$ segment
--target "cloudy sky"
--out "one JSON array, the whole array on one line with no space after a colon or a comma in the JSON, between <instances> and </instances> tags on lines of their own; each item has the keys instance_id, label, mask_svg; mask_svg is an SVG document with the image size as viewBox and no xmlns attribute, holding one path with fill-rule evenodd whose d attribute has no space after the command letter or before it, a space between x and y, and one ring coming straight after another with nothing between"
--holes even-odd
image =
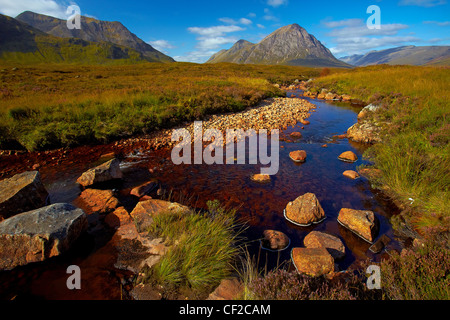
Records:
<instances>
[{"instance_id":1,"label":"cloudy sky","mask_svg":"<svg viewBox=\"0 0 450 320\"><path fill-rule=\"evenodd\" d=\"M281 26L298 23L330 49L336 57L366 52L404 45L450 45L449 0L363 0L354 1L341 0L337 1L269 0L183 0L159 1L151 0L133 1L111 0L105 1L79 0L75 1L55 0L0 0L0 13L13 17L27 10L67 19L66 8L73 3L79 6L83 15L89 15L101 20L120 21L140 38L179 61L204 62L217 51L230 48L238 39L245 39L252 42L258 42ZM367 8L372 5L379 6L381 13L381 29L369 29L366 23L371 14L367 12Z\"/></svg>"}]
</instances>

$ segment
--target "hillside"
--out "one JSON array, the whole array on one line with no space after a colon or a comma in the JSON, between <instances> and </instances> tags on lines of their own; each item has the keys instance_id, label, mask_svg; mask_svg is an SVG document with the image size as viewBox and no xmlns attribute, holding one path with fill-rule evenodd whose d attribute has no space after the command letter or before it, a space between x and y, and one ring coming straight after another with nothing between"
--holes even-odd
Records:
<instances>
[{"instance_id":1,"label":"hillside","mask_svg":"<svg viewBox=\"0 0 450 320\"><path fill-rule=\"evenodd\" d=\"M292 24L281 28L269 35L256 45L252 43L241 39L228 50L223 50L217 53L210 58L206 63L212 63L227 62L245 64L287 65L292 65L316 67L348 67L350 66L336 59L329 50L318 41L314 36L309 34L305 29L296 24Z\"/></svg>"},{"instance_id":2,"label":"hillside","mask_svg":"<svg viewBox=\"0 0 450 320\"><path fill-rule=\"evenodd\" d=\"M67 28L66 21L52 17L27 11L16 17L16 19L46 33L57 37L68 38L78 38L86 41L95 42L108 42L122 46L131 48L141 53L149 62L174 62L173 59L155 49L132 33L120 22L116 22L102 21L82 16L81 19L81 30L75 29L71 30Z\"/></svg>"},{"instance_id":3,"label":"hillside","mask_svg":"<svg viewBox=\"0 0 450 320\"><path fill-rule=\"evenodd\" d=\"M2 31L0 34L0 59L4 62L9 62L25 64L34 63L57 63L62 62L92 64L115 64L145 62L146 60L142 54L130 48L120 46L107 42L103 42L95 43L73 38L61 38L49 35L43 32L21 22L13 18L0 14L0 28Z\"/></svg>"},{"instance_id":4,"label":"hillside","mask_svg":"<svg viewBox=\"0 0 450 320\"><path fill-rule=\"evenodd\" d=\"M363 66L383 64L398 65L414 65L418 66L423 65L449 65L448 63L450 56L450 46L402 46L404 47L399 47L376 51L372 51L364 55L355 55L339 58L343 61L354 66Z\"/></svg>"}]
</instances>

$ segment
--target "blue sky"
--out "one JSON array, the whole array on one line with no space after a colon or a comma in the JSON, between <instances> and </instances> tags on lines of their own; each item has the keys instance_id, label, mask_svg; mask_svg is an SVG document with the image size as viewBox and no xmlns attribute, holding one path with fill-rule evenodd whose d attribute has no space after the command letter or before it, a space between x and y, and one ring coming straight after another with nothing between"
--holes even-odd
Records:
<instances>
[{"instance_id":1,"label":"blue sky","mask_svg":"<svg viewBox=\"0 0 450 320\"><path fill-rule=\"evenodd\" d=\"M75 1L55 0L0 0L0 13L13 16L27 10L67 19L66 9L69 4L77 4L81 9L82 15L92 16L100 20L119 21L140 38L179 61L204 62L214 53L222 49L228 49L240 38L256 43L280 27L297 22L330 49L336 57L405 45L450 45L450 0L362 0L354 1L340 0L336 1L268 0L234 0L218 1L210 0L132 1L113 0L105 1L79 0ZM371 5L377 5L381 11L381 29L369 29L365 24L370 15L366 9Z\"/></svg>"}]
</instances>

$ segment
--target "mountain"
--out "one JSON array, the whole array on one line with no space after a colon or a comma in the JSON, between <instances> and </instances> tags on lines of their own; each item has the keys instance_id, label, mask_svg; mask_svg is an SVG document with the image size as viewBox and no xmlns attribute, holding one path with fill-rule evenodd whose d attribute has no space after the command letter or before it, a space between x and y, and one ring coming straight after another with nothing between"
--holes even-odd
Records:
<instances>
[{"instance_id":1,"label":"mountain","mask_svg":"<svg viewBox=\"0 0 450 320\"><path fill-rule=\"evenodd\" d=\"M379 64L402 65L450 65L448 64L450 57L450 46L403 46L377 51L372 51L363 55L354 55L340 58L340 60L352 65L359 66L375 65Z\"/></svg>"},{"instance_id":2,"label":"mountain","mask_svg":"<svg viewBox=\"0 0 450 320\"><path fill-rule=\"evenodd\" d=\"M290 65L296 65L320 67L350 67L349 65L335 58L331 52L317 40L314 36L309 34L305 29L296 24L292 24L281 28L269 35L256 45L252 43L244 40L240 40L229 49L220 51L210 58L206 63L212 63L227 62L245 64Z\"/></svg>"},{"instance_id":3,"label":"mountain","mask_svg":"<svg viewBox=\"0 0 450 320\"><path fill-rule=\"evenodd\" d=\"M87 17L81 16L81 29L67 29L67 21L44 15L26 11L16 17L16 19L46 33L57 37L68 38L78 38L86 41L95 42L109 42L118 45L131 48L143 54L146 59L151 62L175 62L172 58L160 52L147 43L142 40L132 33L120 22L116 22L102 21Z\"/></svg>"},{"instance_id":4,"label":"mountain","mask_svg":"<svg viewBox=\"0 0 450 320\"><path fill-rule=\"evenodd\" d=\"M139 52L130 48L113 44L108 42L91 42L74 38L61 38L49 35L13 18L0 14L0 61L19 63L57 63L62 62L92 64L109 64L146 62L145 57Z\"/></svg>"}]
</instances>

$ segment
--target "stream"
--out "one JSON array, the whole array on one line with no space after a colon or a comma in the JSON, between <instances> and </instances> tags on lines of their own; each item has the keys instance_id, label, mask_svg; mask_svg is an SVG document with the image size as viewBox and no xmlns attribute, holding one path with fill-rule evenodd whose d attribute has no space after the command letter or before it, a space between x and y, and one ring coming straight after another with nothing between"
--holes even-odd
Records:
<instances>
[{"instance_id":1,"label":"stream","mask_svg":"<svg viewBox=\"0 0 450 320\"><path fill-rule=\"evenodd\" d=\"M337 261L340 270L345 270L360 260L368 258L379 261L384 253L374 254L369 251L370 245L340 225L336 219L341 208L348 208L374 211L380 223L379 237L384 234L393 240L388 248L399 249L403 245L394 235L389 222L391 215L398 213L398 209L380 192L371 188L369 181L363 177L352 181L341 174L346 170L356 170L359 165L367 164L362 155L368 146L332 136L344 134L349 127L355 123L361 107L339 102L304 98L316 105L316 112L312 112L309 125L298 124L280 132L279 172L266 184L259 184L250 179L251 174L260 173L260 165L174 165L171 161L171 149L147 150L143 147L122 150L123 157L121 167L124 174L123 183L113 187L118 190L120 202L130 211L138 201L128 194L132 188L153 179L157 179L162 187L171 194L171 199L198 209L206 209L206 201L216 199L226 206L237 209L238 217L246 222L249 227L244 234L250 255L258 257L259 267L269 269L287 264L290 260L291 248L303 246L303 239L312 230L326 232L339 237L345 243L346 257ZM132 274L114 268L114 248L109 244L112 234L99 226L82 237L69 252L41 263L36 263L0 273L0 299L94 299L105 300L122 298L123 286L127 286L125 279ZM75 181L87 169L109 159L100 155L111 152L112 145L104 146L75 148L60 165L51 167L43 166L39 169L52 203L63 202L75 203L81 189ZM315 193L328 218L320 224L307 227L299 227L284 219L283 211L287 203L308 192ZM266 229L282 231L290 238L290 245L285 251L273 252L261 249L259 240ZM65 284L68 277L66 270L69 265L79 265L82 271L82 290L69 291ZM308 153L306 163L294 163L289 157L289 151L304 150ZM338 160L338 156L344 151L353 151L358 157L357 163L349 163ZM294 131L301 131L302 139L291 141L288 135ZM289 91L288 96L299 95L301 91Z\"/></svg>"}]
</instances>

